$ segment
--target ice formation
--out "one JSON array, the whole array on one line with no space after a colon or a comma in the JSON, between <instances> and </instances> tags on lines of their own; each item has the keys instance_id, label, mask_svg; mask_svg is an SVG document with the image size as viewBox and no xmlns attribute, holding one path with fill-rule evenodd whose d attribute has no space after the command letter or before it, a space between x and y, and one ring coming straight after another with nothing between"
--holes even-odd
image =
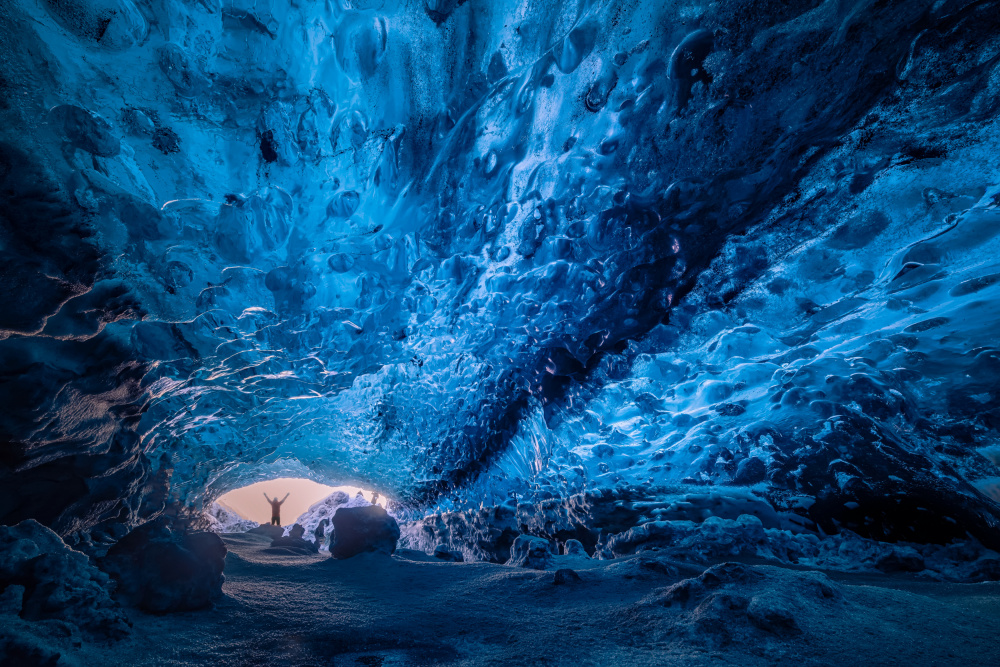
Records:
<instances>
[{"instance_id":1,"label":"ice formation","mask_svg":"<svg viewBox=\"0 0 1000 667\"><path fill-rule=\"evenodd\" d=\"M79 646L81 635L91 641L119 640L130 632L131 624L120 606L111 596L108 575L97 568L84 554L69 548L57 534L33 520L26 520L14 526L0 526L0 549L4 556L0 564L0 662L12 665L54 665L60 660L59 639L72 638Z\"/></svg>"},{"instance_id":2,"label":"ice formation","mask_svg":"<svg viewBox=\"0 0 1000 667\"><path fill-rule=\"evenodd\" d=\"M259 526L258 522L246 519L227 507L217 502L213 502L210 508L205 513L209 520L209 524L208 528L213 532L220 533L236 533L245 532Z\"/></svg>"},{"instance_id":3,"label":"ice formation","mask_svg":"<svg viewBox=\"0 0 1000 667\"><path fill-rule=\"evenodd\" d=\"M946 544L972 536L985 551L999 548L1000 428L1000 166L1000 27L993 2L664 2L660 0L460 0L303 2L299 0L13 0L0 7L0 197L0 358L2 523L34 518L82 548L168 512L199 513L227 490L280 474L383 490L408 539L428 551L443 543L467 557L499 559L522 533L616 552L611 535L648 535L670 521L739 521L753 515L768 529L818 539L840 532L873 543Z\"/></svg>"},{"instance_id":4,"label":"ice formation","mask_svg":"<svg viewBox=\"0 0 1000 667\"><path fill-rule=\"evenodd\" d=\"M319 542L321 547L327 545L332 528L334 515L341 507L365 507L372 504L359 495L352 497L347 493L338 489L325 498L315 503L294 521L292 525L300 525L304 530L304 534L307 539ZM317 539L317 530L322 523L322 538Z\"/></svg>"}]
</instances>

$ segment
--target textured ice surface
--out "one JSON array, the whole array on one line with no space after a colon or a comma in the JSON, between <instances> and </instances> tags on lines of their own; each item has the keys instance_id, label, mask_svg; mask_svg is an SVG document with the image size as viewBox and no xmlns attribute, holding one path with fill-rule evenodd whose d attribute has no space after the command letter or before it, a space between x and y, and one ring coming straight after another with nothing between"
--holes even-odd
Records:
<instances>
[{"instance_id":1,"label":"textured ice surface","mask_svg":"<svg viewBox=\"0 0 1000 667\"><path fill-rule=\"evenodd\" d=\"M80 665L155 665L171 660L186 665L251 664L361 664L406 665L434 663L467 666L483 664L622 665L641 667L707 667L722 662L757 667L785 664L857 665L859 656L878 656L879 661L926 667L945 664L990 667L996 663L995 637L1000 630L995 583L961 586L878 575L829 575L799 568L736 564L692 565L654 553L608 561L582 559L560 573L480 563L452 564L411 552L391 558L374 554L337 561L324 554L275 554L267 538L248 534L224 536L235 566L227 569L226 595L213 610L162 617L137 614L132 638L111 647L89 646L64 651L64 660L79 656ZM234 632L234 628L268 628L264 647L259 632Z\"/></svg>"},{"instance_id":2,"label":"textured ice surface","mask_svg":"<svg viewBox=\"0 0 1000 667\"><path fill-rule=\"evenodd\" d=\"M304 530L305 539L319 542L318 546L324 549L328 547L328 543L332 528L332 520L335 513L342 507L362 507L372 505L360 495L351 496L343 491L336 491L314 504L294 521L293 525L300 525ZM323 538L317 539L317 529L323 522Z\"/></svg>"},{"instance_id":3,"label":"textured ice surface","mask_svg":"<svg viewBox=\"0 0 1000 667\"><path fill-rule=\"evenodd\" d=\"M112 640L121 638L128 634L131 625L121 608L110 596L108 575L97 569L87 556L68 547L62 539L49 529L31 519L14 526L0 526L0 548L5 554L0 569L0 659L6 664L42 664L45 657L55 664L59 653L46 647L52 638L75 637L78 643L81 632L90 640Z\"/></svg>"},{"instance_id":4,"label":"textured ice surface","mask_svg":"<svg viewBox=\"0 0 1000 667\"><path fill-rule=\"evenodd\" d=\"M920 578L968 582L993 581L1000 577L1000 555L974 540L962 539L945 545L920 543L922 534L915 541L890 543L866 538L846 529L835 535L817 535L793 525L760 500L740 502L737 494L675 494L656 502L618 497L573 496L560 502L549 500L537 505L522 503L515 509L506 507L430 515L402 526L401 547L430 553L441 548L462 554L466 561L488 561L544 568L579 567L590 553L596 559L615 559L637 553L697 563L749 556L780 563L851 572L918 573Z\"/></svg>"},{"instance_id":5,"label":"textured ice surface","mask_svg":"<svg viewBox=\"0 0 1000 667\"><path fill-rule=\"evenodd\" d=\"M995 2L738 2L366 2L76 0L66 4L14 0L0 8L2 79L0 345L4 485L12 490L0 511L7 522L33 515L63 533L153 515L169 498L197 506L231 488L279 474L380 489L410 508L468 509L516 498L541 502L599 489L663 497L686 485L750 485L775 512L799 517L799 527L829 533L845 527L874 539L939 541L997 534L996 466L976 449L995 456L1000 411L998 313L1000 35Z\"/></svg>"},{"instance_id":6,"label":"textured ice surface","mask_svg":"<svg viewBox=\"0 0 1000 667\"><path fill-rule=\"evenodd\" d=\"M217 502L213 502L205 514L209 519L209 530L218 533L241 533L254 528L258 527L261 523L244 518L235 512Z\"/></svg>"}]
</instances>

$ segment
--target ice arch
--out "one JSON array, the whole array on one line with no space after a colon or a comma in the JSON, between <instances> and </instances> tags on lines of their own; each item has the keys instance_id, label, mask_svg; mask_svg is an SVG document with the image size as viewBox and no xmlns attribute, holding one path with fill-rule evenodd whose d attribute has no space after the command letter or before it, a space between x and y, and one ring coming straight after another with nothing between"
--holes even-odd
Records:
<instances>
[{"instance_id":1,"label":"ice arch","mask_svg":"<svg viewBox=\"0 0 1000 667\"><path fill-rule=\"evenodd\" d=\"M655 498L680 485L754 485L767 502L811 529L946 539L967 529L984 536L996 527L997 507L975 486L997 474L976 447L997 437L996 215L997 69L995 17L985 3L872 3L678 4L658 2L202 2L113 0L37 3L21 0L1 10L8 101L3 106L3 365L5 522L35 515L65 534L109 521L137 523L172 501L193 507L266 471L384 488L414 509L497 503L514 494L543 502L585 491L617 490Z\"/></svg>"}]
</instances>

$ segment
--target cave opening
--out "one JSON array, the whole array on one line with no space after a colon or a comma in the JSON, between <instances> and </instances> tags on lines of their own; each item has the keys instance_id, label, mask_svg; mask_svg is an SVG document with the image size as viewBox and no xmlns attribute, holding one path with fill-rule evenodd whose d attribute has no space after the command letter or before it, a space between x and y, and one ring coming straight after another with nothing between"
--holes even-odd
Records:
<instances>
[{"instance_id":1,"label":"cave opening","mask_svg":"<svg viewBox=\"0 0 1000 667\"><path fill-rule=\"evenodd\" d=\"M282 526L289 527L296 523L312 506L337 492L345 494L349 498L360 498L385 507L388 499L380 494L377 497L373 491L355 486L343 485L332 486L318 483L310 479L286 477L280 477L254 483L228 491L213 501L245 520L263 524L269 522L271 508L265 497L282 499L288 493L288 499L281 507Z\"/></svg>"}]
</instances>

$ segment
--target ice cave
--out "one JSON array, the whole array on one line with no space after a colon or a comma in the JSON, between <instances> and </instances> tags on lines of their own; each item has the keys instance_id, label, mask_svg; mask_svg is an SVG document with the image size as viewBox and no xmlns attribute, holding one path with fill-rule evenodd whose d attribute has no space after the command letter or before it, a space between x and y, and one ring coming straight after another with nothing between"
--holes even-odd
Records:
<instances>
[{"instance_id":1,"label":"ice cave","mask_svg":"<svg viewBox=\"0 0 1000 667\"><path fill-rule=\"evenodd\" d=\"M0 664L7 666L659 666L1000 665L1000 0L0 0ZM334 489L290 510L288 480ZM241 513L222 497L248 487L257 506Z\"/></svg>"}]
</instances>

